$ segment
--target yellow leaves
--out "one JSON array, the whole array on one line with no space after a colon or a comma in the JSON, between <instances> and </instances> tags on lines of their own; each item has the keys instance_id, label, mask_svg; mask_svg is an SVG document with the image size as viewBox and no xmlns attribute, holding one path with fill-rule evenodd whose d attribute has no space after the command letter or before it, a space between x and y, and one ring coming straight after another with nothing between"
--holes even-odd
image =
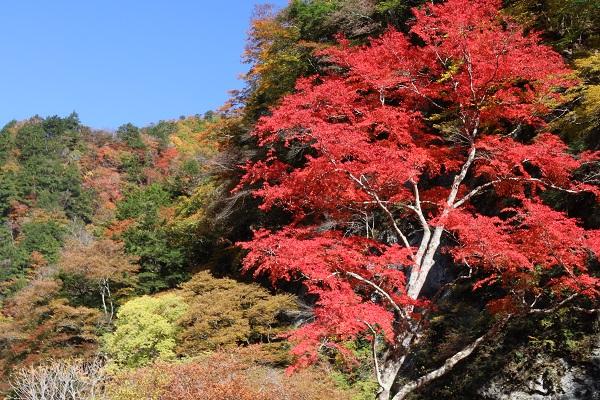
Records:
<instances>
[{"instance_id":1,"label":"yellow leaves","mask_svg":"<svg viewBox=\"0 0 600 400\"><path fill-rule=\"evenodd\" d=\"M600 85L591 85L586 88L583 100L581 104L582 113L590 116L591 117L600 118Z\"/></svg>"},{"instance_id":2,"label":"yellow leaves","mask_svg":"<svg viewBox=\"0 0 600 400\"><path fill-rule=\"evenodd\" d=\"M275 102L284 94L292 90L297 77L308 72L309 65L308 60L314 48L312 45L302 42L299 28L294 25L287 25L271 15L263 15L253 20L244 57L245 62L253 65L245 76L245 79L253 89L249 97L245 100L247 113L255 113L263 107L271 105Z\"/></svg>"},{"instance_id":3,"label":"yellow leaves","mask_svg":"<svg viewBox=\"0 0 600 400\"><path fill-rule=\"evenodd\" d=\"M600 53L596 53L590 56L576 60L574 63L577 68L577 74L586 82L570 92L568 96L575 105L573 109L566 113L556 120L552 122L551 127L556 130L565 138L581 149L586 148L597 148L600 144L600 139L594 134L600 126Z\"/></svg>"},{"instance_id":4,"label":"yellow leaves","mask_svg":"<svg viewBox=\"0 0 600 400\"><path fill-rule=\"evenodd\" d=\"M38 208L33 208L29 210L29 214L20 221L21 224L30 223L55 223L61 226L65 226L70 222L63 210L46 210Z\"/></svg>"},{"instance_id":5,"label":"yellow leaves","mask_svg":"<svg viewBox=\"0 0 600 400\"><path fill-rule=\"evenodd\" d=\"M577 69L579 74L583 79L599 81L600 77L600 52L596 51L595 53L587 57L575 60L574 64Z\"/></svg>"},{"instance_id":6,"label":"yellow leaves","mask_svg":"<svg viewBox=\"0 0 600 400\"><path fill-rule=\"evenodd\" d=\"M195 116L176 121L176 131L168 137L179 153L189 156L194 155L201 155L205 157L211 156L215 154L217 150L217 143L212 136L207 121Z\"/></svg>"},{"instance_id":7,"label":"yellow leaves","mask_svg":"<svg viewBox=\"0 0 600 400\"><path fill-rule=\"evenodd\" d=\"M166 221L170 221L174 217L175 213L175 208L173 207L161 207L158 212L160 218Z\"/></svg>"},{"instance_id":8,"label":"yellow leaves","mask_svg":"<svg viewBox=\"0 0 600 400\"><path fill-rule=\"evenodd\" d=\"M438 83L441 83L446 82L452 79L455 74L459 72L461 68L464 63L465 62L461 60L457 62L452 62L449 68L447 68L445 72L442 74L438 80Z\"/></svg>"},{"instance_id":9,"label":"yellow leaves","mask_svg":"<svg viewBox=\"0 0 600 400\"><path fill-rule=\"evenodd\" d=\"M175 135L171 135L170 139L173 144L179 149L180 149L183 147L184 143L182 140L182 139Z\"/></svg>"},{"instance_id":10,"label":"yellow leaves","mask_svg":"<svg viewBox=\"0 0 600 400\"><path fill-rule=\"evenodd\" d=\"M178 236L197 235L207 233L212 225L212 221L207 220L207 208L211 203L215 194L215 185L209 182L199 185L191 196L187 197L181 197L178 202L172 216L169 220L169 229Z\"/></svg>"},{"instance_id":11,"label":"yellow leaves","mask_svg":"<svg viewBox=\"0 0 600 400\"><path fill-rule=\"evenodd\" d=\"M298 42L300 39L300 33L298 28L294 26L285 26L280 22L273 18L267 17L268 18L254 19L251 26L249 40L244 53L244 57L247 62L256 62L265 61L269 56L285 47Z\"/></svg>"},{"instance_id":12,"label":"yellow leaves","mask_svg":"<svg viewBox=\"0 0 600 400\"><path fill-rule=\"evenodd\" d=\"M146 365L156 359L168 360L175 356L174 350L176 345L175 339L178 329L175 323L186 311L188 307L184 302L182 298L172 293L162 295L154 297L146 296L138 297L123 304L117 314L116 331L104 336L105 350L112 356L112 360L117 366L126 367L137 367Z\"/></svg>"},{"instance_id":13,"label":"yellow leaves","mask_svg":"<svg viewBox=\"0 0 600 400\"><path fill-rule=\"evenodd\" d=\"M216 279L208 272L204 271L197 274L188 282L184 284L182 293L190 307L188 311L179 322L183 329L180 335L180 342L179 351L184 354L191 355L201 351L212 350L222 347L234 347L240 343L246 343L267 341L283 331L284 325L277 319L282 310L294 310L298 307L292 297L288 295L272 295L263 288L255 284L244 284L228 278Z\"/></svg>"},{"instance_id":14,"label":"yellow leaves","mask_svg":"<svg viewBox=\"0 0 600 400\"><path fill-rule=\"evenodd\" d=\"M13 159L11 159L4 163L4 164L0 165L0 173L4 174L5 173L15 173L21 170L21 168L19 164Z\"/></svg>"}]
</instances>

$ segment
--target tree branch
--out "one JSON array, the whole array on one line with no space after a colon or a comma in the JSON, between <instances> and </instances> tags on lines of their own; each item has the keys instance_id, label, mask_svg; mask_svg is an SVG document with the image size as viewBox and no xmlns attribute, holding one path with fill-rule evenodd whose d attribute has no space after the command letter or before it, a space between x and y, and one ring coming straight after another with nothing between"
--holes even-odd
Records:
<instances>
[{"instance_id":1,"label":"tree branch","mask_svg":"<svg viewBox=\"0 0 600 400\"><path fill-rule=\"evenodd\" d=\"M345 271L344 273L362 282L367 284L375 289L379 293L386 298L397 312L404 315L402 308L398 306L398 305L387 292L375 283L365 278L358 274L351 272Z\"/></svg>"},{"instance_id":2,"label":"tree branch","mask_svg":"<svg viewBox=\"0 0 600 400\"><path fill-rule=\"evenodd\" d=\"M472 354L482 342L491 336L505 325L513 315L509 315L495 325L483 335L479 337L473 342L451 357L446 360L442 366L415 380L406 384L393 396L392 400L402 400L409 394L415 390L440 377L447 373L458 363Z\"/></svg>"},{"instance_id":3,"label":"tree branch","mask_svg":"<svg viewBox=\"0 0 600 400\"><path fill-rule=\"evenodd\" d=\"M415 199L415 207L408 207L416 213L422 226L424 231L422 239L415 258L415 263L418 267L420 265L431 236L431 230L427 221L422 211L421 205L420 194L417 183L413 181L411 181L413 188Z\"/></svg>"},{"instance_id":4,"label":"tree branch","mask_svg":"<svg viewBox=\"0 0 600 400\"><path fill-rule=\"evenodd\" d=\"M503 181L516 181L535 182L551 188L557 190L563 191L572 194L576 194L582 192L580 191L563 188L537 178L506 177L506 178L497 179L486 183L472 190L466 195L462 198L453 204L453 208L458 208L467 201L481 192L485 189Z\"/></svg>"},{"instance_id":5,"label":"tree branch","mask_svg":"<svg viewBox=\"0 0 600 400\"><path fill-rule=\"evenodd\" d=\"M408 296L414 299L417 299L425 282L430 270L434 263L434 257L439 246L442 233L444 229L443 225L436 226L423 256L422 262L411 272L407 288ZM440 217L442 220L449 215L455 200L461 184L466 176L469 169L475 158L476 152L476 148L473 144L469 151L467 159L461 168L459 174L455 176L449 195L446 201L446 205ZM477 133L473 131L473 137Z\"/></svg>"},{"instance_id":6,"label":"tree branch","mask_svg":"<svg viewBox=\"0 0 600 400\"><path fill-rule=\"evenodd\" d=\"M396 222L395 218L391 212L379 197L377 193L369 188L359 179L355 177L352 173L348 172L348 176L358 184L365 192L371 196L388 217L394 228L396 232L401 239L406 248L410 249L411 247L406 236L402 232Z\"/></svg>"},{"instance_id":7,"label":"tree branch","mask_svg":"<svg viewBox=\"0 0 600 400\"><path fill-rule=\"evenodd\" d=\"M372 355L374 362L374 367L376 374L376 378L378 383L380 387L383 387L384 385L381 375L381 372L379 366L379 362L376 349L377 345L377 333L375 329L374 329L372 325L365 321L361 321L369 328L373 335L372 348Z\"/></svg>"},{"instance_id":8,"label":"tree branch","mask_svg":"<svg viewBox=\"0 0 600 400\"><path fill-rule=\"evenodd\" d=\"M555 311L568 303L574 299L579 295L578 293L574 293L555 305L549 308L541 309L530 309L528 313L533 314L549 314Z\"/></svg>"}]
</instances>

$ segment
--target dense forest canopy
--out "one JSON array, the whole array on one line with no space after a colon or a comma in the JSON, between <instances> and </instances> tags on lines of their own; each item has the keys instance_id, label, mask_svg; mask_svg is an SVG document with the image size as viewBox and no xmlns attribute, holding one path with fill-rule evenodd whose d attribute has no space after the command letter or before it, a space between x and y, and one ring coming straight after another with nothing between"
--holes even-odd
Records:
<instances>
[{"instance_id":1,"label":"dense forest canopy","mask_svg":"<svg viewBox=\"0 0 600 400\"><path fill-rule=\"evenodd\" d=\"M387 399L464 398L498 399L537 394L586 399L599 391L594 354L599 351L600 243L600 5L594 0L539 1L459 0L292 0L283 10L257 6L243 58L250 66L244 85L220 110L139 127L127 122L111 133L82 126L77 114L9 122L0 132L0 371L0 391L9 399ZM54 398L67 386L72 392Z\"/></svg>"}]
</instances>

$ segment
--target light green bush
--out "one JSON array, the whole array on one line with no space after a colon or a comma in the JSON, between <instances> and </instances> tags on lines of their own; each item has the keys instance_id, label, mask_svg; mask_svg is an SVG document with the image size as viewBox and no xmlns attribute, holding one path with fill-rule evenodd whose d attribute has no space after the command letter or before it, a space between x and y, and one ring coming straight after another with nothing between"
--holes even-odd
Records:
<instances>
[{"instance_id":1,"label":"light green bush","mask_svg":"<svg viewBox=\"0 0 600 400\"><path fill-rule=\"evenodd\" d=\"M175 356L174 350L176 346L177 327L175 322L186 312L187 306L181 297L171 294L167 294L157 297L143 296L129 301L123 305L117 314L116 328L114 332L104 336L104 348L114 364L119 367L138 367L146 365L156 359L167 360Z\"/></svg>"}]
</instances>

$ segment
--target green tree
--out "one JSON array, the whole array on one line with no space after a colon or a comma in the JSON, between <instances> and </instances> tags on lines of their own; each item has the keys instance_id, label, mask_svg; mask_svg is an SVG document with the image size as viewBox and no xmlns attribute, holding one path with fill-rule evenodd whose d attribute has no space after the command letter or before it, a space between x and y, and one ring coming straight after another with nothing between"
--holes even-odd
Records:
<instances>
[{"instance_id":1,"label":"green tree","mask_svg":"<svg viewBox=\"0 0 600 400\"><path fill-rule=\"evenodd\" d=\"M118 203L116 217L121 220L132 218L137 218L153 212L170 203L170 194L161 184L153 184L146 187L135 188L128 193L123 200Z\"/></svg>"},{"instance_id":2,"label":"green tree","mask_svg":"<svg viewBox=\"0 0 600 400\"><path fill-rule=\"evenodd\" d=\"M338 0L314 0L310 1L302 0L292 0L286 9L286 18L295 22L299 28L301 37L306 40L310 40L319 41L327 38L334 34L336 27L329 25L325 23L328 18L332 13L340 8L342 2Z\"/></svg>"},{"instance_id":3,"label":"green tree","mask_svg":"<svg viewBox=\"0 0 600 400\"><path fill-rule=\"evenodd\" d=\"M128 254L139 257L140 272L138 276L139 286L144 293L150 293L176 286L187 278L184 255L182 249L173 242L166 228L167 221L159 216L157 211L150 210L131 227L124 232L122 236L125 244L125 249Z\"/></svg>"},{"instance_id":4,"label":"green tree","mask_svg":"<svg viewBox=\"0 0 600 400\"><path fill-rule=\"evenodd\" d=\"M13 126L17 123L13 120L4 126L0 132L0 163L3 164L10 158L10 154L14 147L14 138L10 131Z\"/></svg>"},{"instance_id":5,"label":"green tree","mask_svg":"<svg viewBox=\"0 0 600 400\"><path fill-rule=\"evenodd\" d=\"M85 147L83 141L82 130L76 113L66 118L61 118L56 116L45 119L33 118L19 125L15 125L4 129L1 140L9 151L4 151L5 169L0 176L0 196L6 205L8 200L17 200L23 203L53 211L65 211L69 217L90 220L93 209L92 195L82 187L81 176L77 161ZM14 130L14 146L11 137L11 130Z\"/></svg>"},{"instance_id":6,"label":"green tree","mask_svg":"<svg viewBox=\"0 0 600 400\"><path fill-rule=\"evenodd\" d=\"M11 208L11 203L19 198L18 188L19 186L17 177L15 173L11 171L6 172L0 172L0 218L6 217Z\"/></svg>"},{"instance_id":7,"label":"green tree","mask_svg":"<svg viewBox=\"0 0 600 400\"><path fill-rule=\"evenodd\" d=\"M148 135L156 138L159 142L160 148L166 148L169 143L169 139L170 135L177 131L177 124L174 122L161 120L158 124L149 126L145 131Z\"/></svg>"},{"instance_id":8,"label":"green tree","mask_svg":"<svg viewBox=\"0 0 600 400\"><path fill-rule=\"evenodd\" d=\"M35 221L24 224L22 228L22 239L18 242L18 247L20 251L30 254L35 251L43 255L46 261L50 263L55 263L58 259L60 250L65 229L61 224L54 220L46 221Z\"/></svg>"},{"instance_id":9,"label":"green tree","mask_svg":"<svg viewBox=\"0 0 600 400\"><path fill-rule=\"evenodd\" d=\"M156 359L166 360L175 357L176 338L178 329L175 322L186 312L187 306L181 297L171 294L167 294L157 297L143 296L129 301L123 305L117 313L116 330L112 333L105 335L104 340L104 348L111 359L118 367L138 367L146 365Z\"/></svg>"},{"instance_id":10,"label":"green tree","mask_svg":"<svg viewBox=\"0 0 600 400\"><path fill-rule=\"evenodd\" d=\"M136 149L140 149L145 147L144 142L142 141L140 129L131 123L127 123L117 128L116 134L117 138L122 141L130 147Z\"/></svg>"},{"instance_id":11,"label":"green tree","mask_svg":"<svg viewBox=\"0 0 600 400\"><path fill-rule=\"evenodd\" d=\"M517 16L521 22L527 25L530 29L544 32L545 38L560 50L564 50L568 53L579 50L583 47L598 47L600 39L600 3L596 0L550 0L540 1L518 0L510 0L505 2L508 6L508 11Z\"/></svg>"},{"instance_id":12,"label":"green tree","mask_svg":"<svg viewBox=\"0 0 600 400\"><path fill-rule=\"evenodd\" d=\"M18 249L12 230L7 221L4 221L0 226L0 282L5 282L19 277L22 272L19 267L26 263L26 255ZM0 287L0 295L6 294L6 290L2 287Z\"/></svg>"},{"instance_id":13,"label":"green tree","mask_svg":"<svg viewBox=\"0 0 600 400\"><path fill-rule=\"evenodd\" d=\"M142 185L146 179L144 171L144 167L146 167L146 160L140 154L136 153L127 152L123 152L120 157L120 171L125 173L128 181L136 185Z\"/></svg>"},{"instance_id":14,"label":"green tree","mask_svg":"<svg viewBox=\"0 0 600 400\"><path fill-rule=\"evenodd\" d=\"M139 285L144 293L150 293L167 288L172 287L181 282L187 277L185 267L183 250L177 245L167 229L167 219L160 214L160 210L171 203L171 195L162 185L154 184L143 188L136 188L129 192L124 199L117 204L116 217L121 220L132 219L136 222L122 234L126 252L131 255L139 257L140 272L139 276Z\"/></svg>"}]
</instances>

